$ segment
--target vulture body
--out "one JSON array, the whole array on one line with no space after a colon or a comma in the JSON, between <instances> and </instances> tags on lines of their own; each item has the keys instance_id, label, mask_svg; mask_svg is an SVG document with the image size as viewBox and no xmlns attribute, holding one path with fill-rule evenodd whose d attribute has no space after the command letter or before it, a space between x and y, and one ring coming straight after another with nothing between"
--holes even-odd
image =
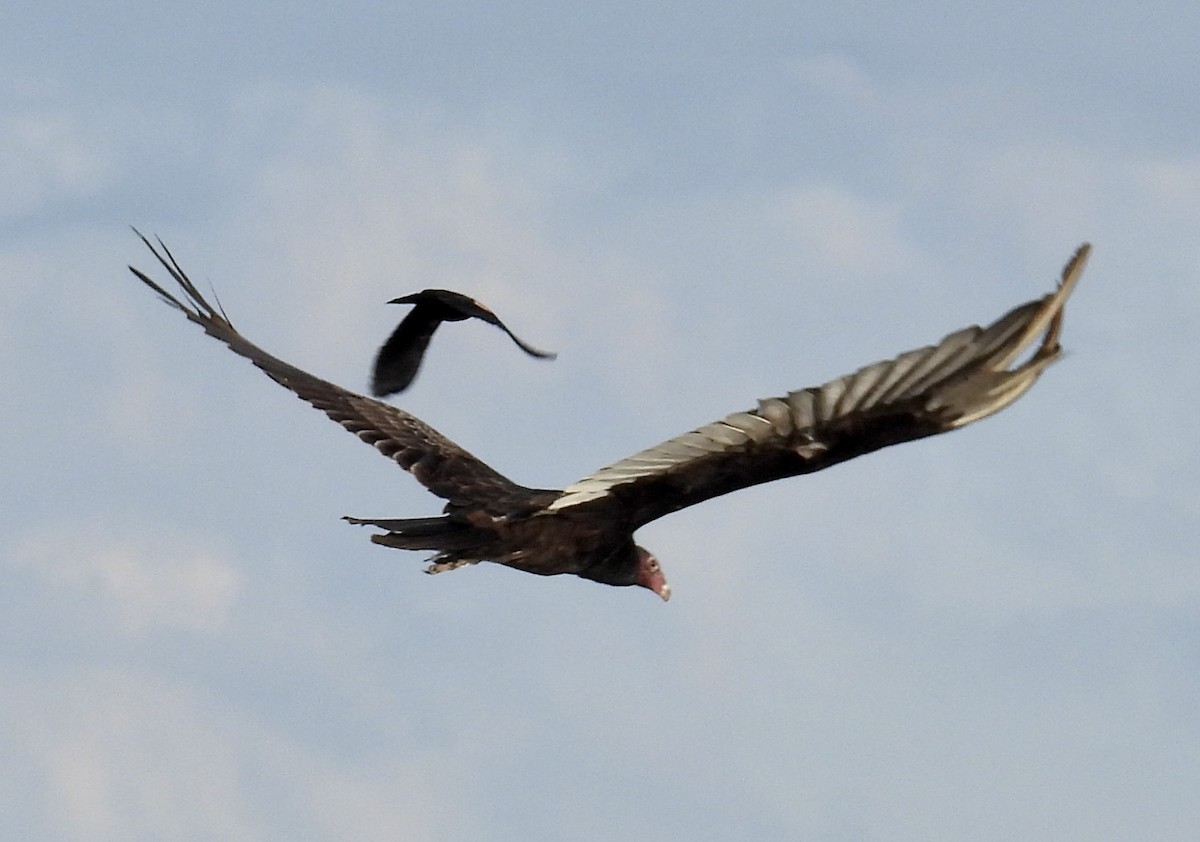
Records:
<instances>
[{"instance_id":1,"label":"vulture body","mask_svg":"<svg viewBox=\"0 0 1200 842\"><path fill-rule=\"evenodd\" d=\"M1019 398L1058 356L1064 305L1079 278L1090 249L1083 244L1064 268L1057 290L1015 308L986 328L972 326L948 335L942 341L863 368L826 384L760 400L755 408L733 414L607 466L562 490L534 489L515 484L411 414L313 376L263 351L236 331L225 314L204 299L160 240L159 249L142 237L183 293L179 298L132 266L131 271L170 305L288 389L402 466L430 491L446 500L443 516L405 519L346 519L381 529L371 540L386 547L433 552L429 573L487 560L538 575L572 574L613 586L640 585L667 599L671 590L655 557L634 543L633 534L642 525L696 503L746 487L817 470L887 446L953 430L999 411Z\"/></svg>"},{"instance_id":2,"label":"vulture body","mask_svg":"<svg viewBox=\"0 0 1200 842\"><path fill-rule=\"evenodd\" d=\"M413 309L408 313L378 352L372 373L372 392L375 397L384 397L398 393L407 388L415 378L433 334L441 323L475 318L497 327L504 331L516 345L529 355L537 358L554 359L556 354L532 347L518 337L486 306L474 299L453 291L441 289L427 289L420 292L393 299L388 303L413 305Z\"/></svg>"}]
</instances>

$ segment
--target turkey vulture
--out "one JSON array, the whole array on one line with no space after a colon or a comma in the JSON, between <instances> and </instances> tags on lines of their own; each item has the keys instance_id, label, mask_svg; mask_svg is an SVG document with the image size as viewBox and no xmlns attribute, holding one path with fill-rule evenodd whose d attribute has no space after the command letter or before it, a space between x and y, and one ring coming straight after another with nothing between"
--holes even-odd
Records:
<instances>
[{"instance_id":1,"label":"turkey vulture","mask_svg":"<svg viewBox=\"0 0 1200 842\"><path fill-rule=\"evenodd\" d=\"M476 300L454 291L439 289L427 289L420 292L394 299L388 303L415 305L380 349L373 366L372 391L375 397L384 397L404 391L414 379L433 334L441 322L476 318L500 328L526 353L537 358L554 359L555 353L538 350L522 341L488 308Z\"/></svg>"},{"instance_id":2,"label":"turkey vulture","mask_svg":"<svg viewBox=\"0 0 1200 842\"><path fill-rule=\"evenodd\" d=\"M268 354L237 332L221 309L214 309L193 285L160 239L158 248L141 237L184 294L178 298L135 268L129 269L165 301L276 381L405 468L427 489L447 501L441 516L405 519L345 519L381 529L371 540L387 547L434 552L428 572L439 572L487 560L538 575L571 574L614 586L640 585L668 600L671 591L656 558L633 541L634 531L655 519L722 494L777 479L812 472L883 447L953 430L999 411L1020 397L1058 356L1063 307L1083 269L1090 247L1084 243L1067 263L1055 292L1017 307L986 328L974 326L952 333L940 342L864 368L822 385L760 400L756 408L733 414L607 466L562 490L532 489L512 482L420 420L398 408L338 387ZM1016 359L1030 346L1033 352L1015 366Z\"/></svg>"}]
</instances>

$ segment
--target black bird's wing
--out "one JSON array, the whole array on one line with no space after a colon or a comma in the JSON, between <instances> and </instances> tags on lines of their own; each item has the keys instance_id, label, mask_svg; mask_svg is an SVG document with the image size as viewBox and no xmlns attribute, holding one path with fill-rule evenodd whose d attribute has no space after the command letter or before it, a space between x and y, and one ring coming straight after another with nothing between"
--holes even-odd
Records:
<instances>
[{"instance_id":1,"label":"black bird's wing","mask_svg":"<svg viewBox=\"0 0 1200 842\"><path fill-rule=\"evenodd\" d=\"M620 509L634 528L682 508L749 486L809 472L891 445L953 430L999 411L1020 397L1060 354L1059 337L1064 305L1082 271L1091 247L1084 243L1065 267L1057 291L1014 309L987 328L969 327L948 336L936 345L914 350L819 386L760 401L757 409L732 415L617 462L569 486L548 508L548 512ZM1039 344L1022 364L1009 368L1034 342Z\"/></svg>"},{"instance_id":2,"label":"black bird's wing","mask_svg":"<svg viewBox=\"0 0 1200 842\"><path fill-rule=\"evenodd\" d=\"M138 234L183 292L182 301L136 268L128 268L167 303L240 356L245 357L268 376L398 463L433 493L458 506L476 507L498 514L526 507L532 490L517 485L419 419L395 407L355 393L314 376L267 353L241 335L220 308L215 308L201 295L160 239L158 249L138 231Z\"/></svg>"},{"instance_id":3,"label":"black bird's wing","mask_svg":"<svg viewBox=\"0 0 1200 842\"><path fill-rule=\"evenodd\" d=\"M415 378L433 334L443 320L433 308L419 303L405 317L380 349L374 362L371 385L372 394L377 397L385 397L405 390Z\"/></svg>"},{"instance_id":4,"label":"black bird's wing","mask_svg":"<svg viewBox=\"0 0 1200 842\"><path fill-rule=\"evenodd\" d=\"M413 308L380 349L374 364L372 379L372 392L377 397L385 397L402 391L410 385L419 369L433 333L443 321L459 321L470 318L476 318L501 329L527 354L539 358L554 359L556 355L533 347L519 338L488 308L472 298L450 290L428 289L421 292L395 299L388 303L413 304Z\"/></svg>"}]
</instances>

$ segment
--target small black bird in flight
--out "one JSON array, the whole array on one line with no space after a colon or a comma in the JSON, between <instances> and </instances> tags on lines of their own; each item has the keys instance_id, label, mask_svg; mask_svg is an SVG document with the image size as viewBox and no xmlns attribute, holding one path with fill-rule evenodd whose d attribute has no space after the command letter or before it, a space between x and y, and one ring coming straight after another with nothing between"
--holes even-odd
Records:
<instances>
[{"instance_id":1,"label":"small black bird in flight","mask_svg":"<svg viewBox=\"0 0 1200 842\"><path fill-rule=\"evenodd\" d=\"M1090 249L1085 243L1071 258L1055 291L1017 307L987 327L967 326L938 342L862 368L821 385L759 400L757 407L729 415L605 467L561 490L528 488L511 481L415 417L394 406L348 391L273 357L237 332L226 316L203 298L160 240L161 253L145 241L182 291L178 298L137 269L130 270L174 308L292 392L398 463L433 493L447 500L441 517L346 520L380 528L371 541L392 548L435 551L428 573L489 561L539 575L571 574L613 586L641 585L667 600L670 588L656 558L634 542L634 532L643 525L684 508L749 486L816 471L890 445L951 431L998 412L1019 398L1058 357L1064 304L1079 279Z\"/></svg>"},{"instance_id":2,"label":"small black bird in flight","mask_svg":"<svg viewBox=\"0 0 1200 842\"><path fill-rule=\"evenodd\" d=\"M476 318L500 328L524 351L531 356L546 359L554 359L556 354L536 349L520 339L488 308L474 299L453 291L441 289L427 289L420 292L394 299L388 303L415 305L380 349L375 360L371 385L373 396L384 397L401 392L410 385L418 371L432 336L440 323Z\"/></svg>"}]
</instances>

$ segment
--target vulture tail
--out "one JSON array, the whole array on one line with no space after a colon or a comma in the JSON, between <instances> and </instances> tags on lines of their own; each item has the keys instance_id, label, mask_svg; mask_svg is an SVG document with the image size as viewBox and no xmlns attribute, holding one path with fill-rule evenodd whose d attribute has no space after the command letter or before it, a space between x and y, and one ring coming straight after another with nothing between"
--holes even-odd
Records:
<instances>
[{"instance_id":1,"label":"vulture tail","mask_svg":"<svg viewBox=\"0 0 1200 842\"><path fill-rule=\"evenodd\" d=\"M438 553L431 558L427 573L436 573L475 563L487 557L478 551L485 541L479 530L470 524L447 516L409 519L365 519L346 516L342 519L352 524L379 527L387 532L372 534L371 539L373 543L393 548L409 550L434 550Z\"/></svg>"}]
</instances>

